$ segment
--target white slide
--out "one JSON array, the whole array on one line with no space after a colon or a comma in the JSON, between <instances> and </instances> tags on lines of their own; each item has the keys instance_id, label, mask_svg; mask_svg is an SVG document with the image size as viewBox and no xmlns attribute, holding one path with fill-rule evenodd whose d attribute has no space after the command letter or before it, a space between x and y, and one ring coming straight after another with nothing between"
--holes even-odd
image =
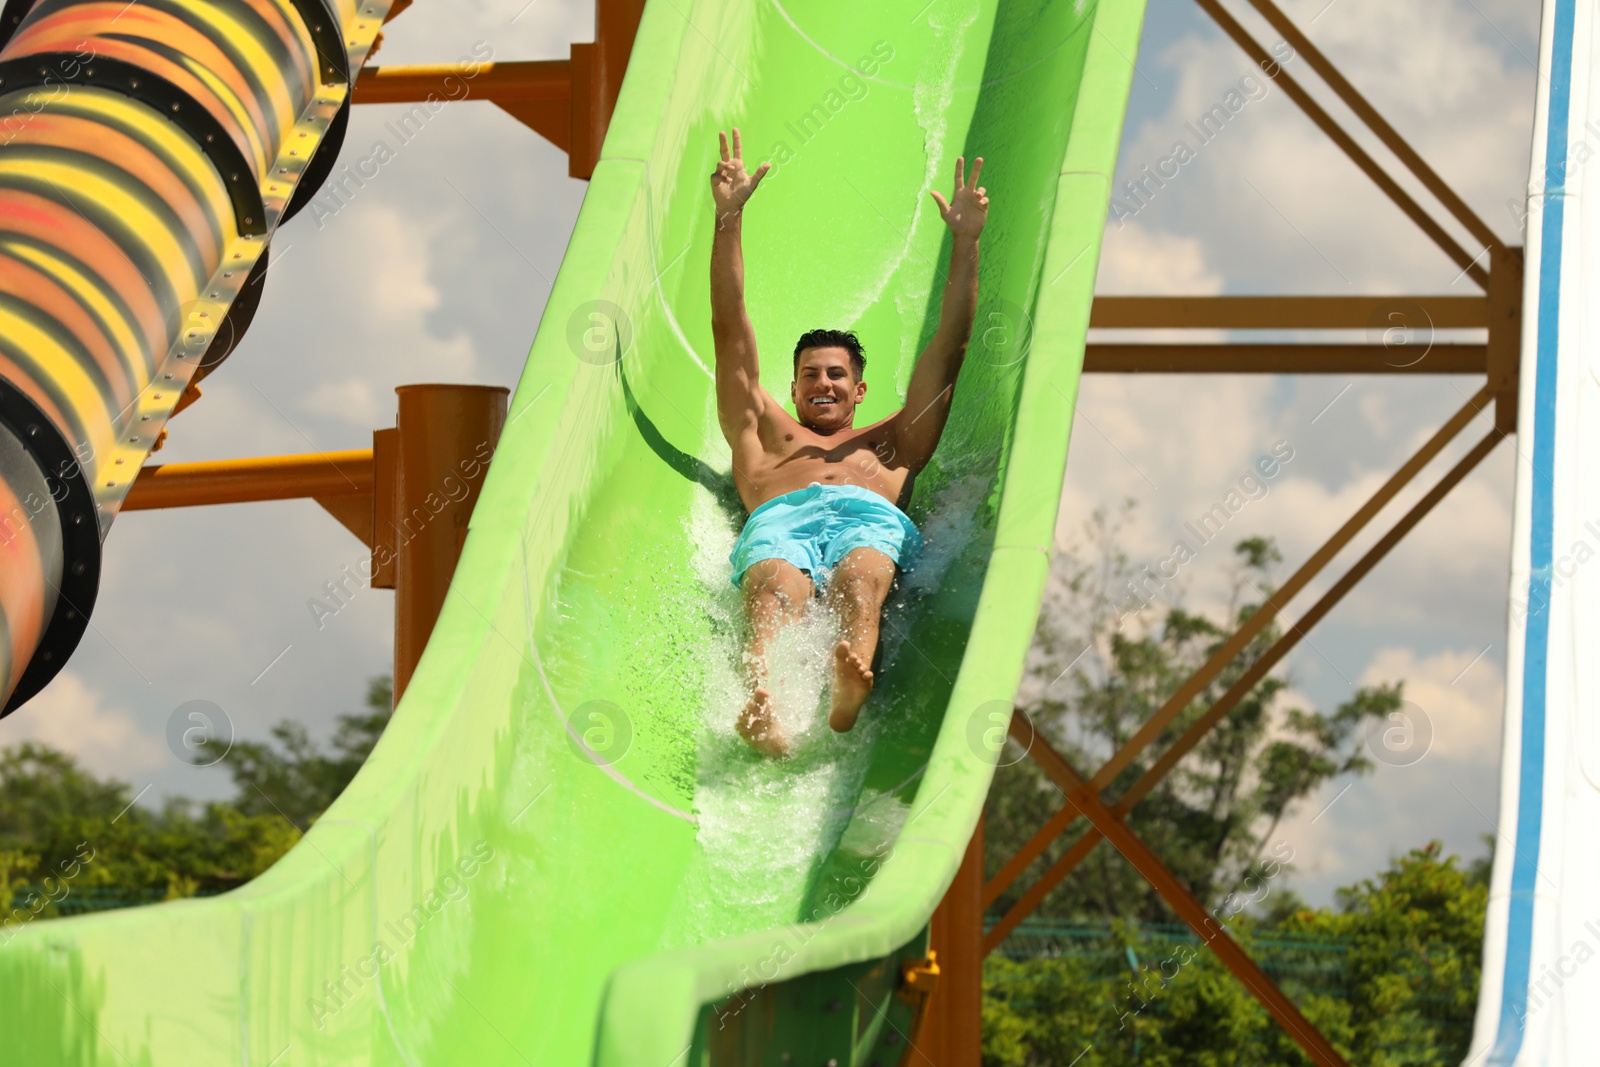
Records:
<instances>
[{"instance_id":1,"label":"white slide","mask_svg":"<svg viewBox=\"0 0 1600 1067\"><path fill-rule=\"evenodd\" d=\"M1600 1064L1600 209L1600 145L1600 0L1545 0L1528 206L1507 675L1499 821L1474 1038L1466 1064L1476 1067Z\"/></svg>"}]
</instances>

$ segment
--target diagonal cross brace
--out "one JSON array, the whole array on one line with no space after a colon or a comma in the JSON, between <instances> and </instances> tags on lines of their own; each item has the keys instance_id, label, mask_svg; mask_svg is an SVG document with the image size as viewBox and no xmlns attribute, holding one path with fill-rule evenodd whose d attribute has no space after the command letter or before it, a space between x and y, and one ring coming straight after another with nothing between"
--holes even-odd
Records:
<instances>
[{"instance_id":1,"label":"diagonal cross brace","mask_svg":"<svg viewBox=\"0 0 1600 1067\"><path fill-rule=\"evenodd\" d=\"M1120 819L1125 817L1170 771L1297 643L1452 489L1507 435L1494 427L1300 618L1253 664L1250 669L1143 774L1111 810ZM1103 835L1094 827L1077 840L1014 905L984 937L984 954L994 950L1093 849ZM1015 880L1076 818L1078 812L1070 802L1057 812L984 888L984 907L991 905Z\"/></svg>"},{"instance_id":2,"label":"diagonal cross brace","mask_svg":"<svg viewBox=\"0 0 1600 1067\"><path fill-rule=\"evenodd\" d=\"M1106 807L1089 783L1034 730L1024 711L1015 709L1011 725L1012 734L1027 739L1032 733L1030 753L1064 792L1069 805L1088 818L1099 832L1108 839L1231 971L1314 1062L1325 1067L1347 1067L1344 1059L1226 931L1219 922L1112 810Z\"/></svg>"},{"instance_id":3,"label":"diagonal cross brace","mask_svg":"<svg viewBox=\"0 0 1600 1067\"><path fill-rule=\"evenodd\" d=\"M1152 743L1281 611L1418 473L1450 443L1471 420L1494 400L1486 386L1466 402L1337 532L1270 596L1256 612L1176 691L1091 780L1097 791L1104 789ZM985 886L984 906L992 904L1073 820L1065 811L1059 813Z\"/></svg>"},{"instance_id":4,"label":"diagonal cross brace","mask_svg":"<svg viewBox=\"0 0 1600 1067\"><path fill-rule=\"evenodd\" d=\"M1199 4L1250 57L1266 76L1283 87L1286 93L1327 137L1331 140L1418 226L1428 235L1464 273L1486 289L1488 284L1488 271L1476 262L1482 252L1476 256L1468 252L1379 165L1273 58L1221 5L1219 0L1196 0Z\"/></svg>"},{"instance_id":5,"label":"diagonal cross brace","mask_svg":"<svg viewBox=\"0 0 1600 1067\"><path fill-rule=\"evenodd\" d=\"M1323 54L1271 0L1247 0L1301 55L1334 92L1373 132L1477 241L1492 249L1501 245L1498 237L1460 198Z\"/></svg>"}]
</instances>

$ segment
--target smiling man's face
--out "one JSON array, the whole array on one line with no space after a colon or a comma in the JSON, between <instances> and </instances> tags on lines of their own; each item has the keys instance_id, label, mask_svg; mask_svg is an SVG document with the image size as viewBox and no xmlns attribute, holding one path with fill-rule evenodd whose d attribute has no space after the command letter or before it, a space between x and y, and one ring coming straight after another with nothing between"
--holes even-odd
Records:
<instances>
[{"instance_id":1,"label":"smiling man's face","mask_svg":"<svg viewBox=\"0 0 1600 1067\"><path fill-rule=\"evenodd\" d=\"M857 379L847 350L841 346L803 349L798 357L795 379L791 387L791 394L799 422L816 433L829 434L852 426L855 409L864 399L867 387L865 382Z\"/></svg>"}]
</instances>

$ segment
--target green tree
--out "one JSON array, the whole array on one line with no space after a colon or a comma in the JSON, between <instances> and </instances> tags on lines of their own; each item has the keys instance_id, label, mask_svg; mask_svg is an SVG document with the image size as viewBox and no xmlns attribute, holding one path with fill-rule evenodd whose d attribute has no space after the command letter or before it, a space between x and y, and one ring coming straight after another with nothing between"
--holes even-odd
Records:
<instances>
[{"instance_id":1,"label":"green tree","mask_svg":"<svg viewBox=\"0 0 1600 1067\"><path fill-rule=\"evenodd\" d=\"M1442 843L1435 841L1398 859L1376 877L1340 890L1337 911L1307 909L1283 921L1282 931L1338 938L1348 946L1347 980L1349 984L1350 1023L1355 1046L1373 1050L1360 1061L1377 1067L1459 1064L1470 1042L1470 1021L1477 997L1488 886L1474 868L1459 869L1457 856L1442 857Z\"/></svg>"},{"instance_id":2,"label":"green tree","mask_svg":"<svg viewBox=\"0 0 1600 1067\"><path fill-rule=\"evenodd\" d=\"M1057 555L1019 701L1042 733L1085 774L1090 774L1126 742L1274 591L1272 571L1281 558L1270 539L1248 538L1237 542L1230 602L1217 618L1186 609L1160 564L1136 565L1118 545L1131 502L1117 521L1098 510L1086 526L1087 546ZM1270 674L1261 680L1133 810L1126 821L1203 903L1214 906L1260 864L1277 825L1292 806L1331 778L1371 769L1360 747L1363 726L1400 708L1400 684L1363 687L1330 712L1284 705L1288 679ZM1042 916L1123 918L1167 922L1172 916L1153 889L1108 846L1098 847L1035 913ZM1029 759L1000 769L986 807L986 860L990 876L1064 803L1061 795ZM1111 797L1120 795L1269 649L1282 630L1270 623L1108 787ZM1081 819L995 905L1000 914L1084 831Z\"/></svg>"},{"instance_id":3,"label":"green tree","mask_svg":"<svg viewBox=\"0 0 1600 1067\"><path fill-rule=\"evenodd\" d=\"M323 753L300 723L281 721L270 730L278 745L267 742L235 742L225 764L238 792L234 802L240 811L254 815L279 814L303 830L332 803L358 771L388 723L393 706L392 677L382 676L369 680L365 714L340 716L329 752Z\"/></svg>"},{"instance_id":4,"label":"green tree","mask_svg":"<svg viewBox=\"0 0 1600 1067\"><path fill-rule=\"evenodd\" d=\"M366 712L340 717L329 753L321 750L297 724L280 723L272 731L283 747L253 742L237 742L226 763L238 792L231 801L200 804L182 797L169 798L158 811L140 805L127 782L97 778L70 755L30 742L0 750L0 906L0 923L10 914L11 924L75 909L92 900L98 906L222 891L242 884L275 864L351 780L389 720L391 699L390 678L381 676L369 682Z\"/></svg>"},{"instance_id":5,"label":"green tree","mask_svg":"<svg viewBox=\"0 0 1600 1067\"><path fill-rule=\"evenodd\" d=\"M1336 908L1301 909L1275 926L1243 916L1229 929L1349 1063L1372 1067L1455 1067L1466 1053L1477 992L1487 889L1434 842L1395 860L1380 875L1340 890ZM1015 960L991 954L984 966L984 1066L1039 1067L1076 1063L1076 1067L1248 1067L1309 1064L1310 1060L1211 952L1192 939L1184 946L1114 921L1097 957L1087 953Z\"/></svg>"},{"instance_id":6,"label":"green tree","mask_svg":"<svg viewBox=\"0 0 1600 1067\"><path fill-rule=\"evenodd\" d=\"M95 777L68 755L31 742L0 750L0 868L0 903L11 902L17 893L43 889L51 901L47 910L30 909L31 914L56 914L71 894L108 887L131 891L132 901L149 895L186 896L200 890L221 890L240 884L266 869L300 836L279 817L249 816L225 801L203 805L179 798L170 799L158 812L135 805L132 788L125 782Z\"/></svg>"}]
</instances>

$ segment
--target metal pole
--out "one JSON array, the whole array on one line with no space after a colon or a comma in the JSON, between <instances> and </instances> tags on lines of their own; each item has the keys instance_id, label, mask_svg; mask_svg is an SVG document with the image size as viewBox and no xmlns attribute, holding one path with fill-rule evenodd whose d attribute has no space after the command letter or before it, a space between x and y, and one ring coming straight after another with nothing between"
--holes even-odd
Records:
<instances>
[{"instance_id":1,"label":"metal pole","mask_svg":"<svg viewBox=\"0 0 1600 1067\"><path fill-rule=\"evenodd\" d=\"M377 540L393 549L396 597L395 614L394 693L397 703L414 672L442 606L466 536L469 520L505 420L509 390L502 387L432 384L399 386L394 511L381 520Z\"/></svg>"},{"instance_id":2,"label":"metal pole","mask_svg":"<svg viewBox=\"0 0 1600 1067\"><path fill-rule=\"evenodd\" d=\"M121 507L125 511L289 499L371 495L373 484L373 457L370 449L336 452L143 466Z\"/></svg>"},{"instance_id":3,"label":"metal pole","mask_svg":"<svg viewBox=\"0 0 1600 1067\"><path fill-rule=\"evenodd\" d=\"M930 923L930 945L939 966L939 982L929 999L922 1026L905 1062L916 1067L979 1067L981 1059L982 1025L983 905L981 897L983 885L984 828L981 816L956 875Z\"/></svg>"}]
</instances>

